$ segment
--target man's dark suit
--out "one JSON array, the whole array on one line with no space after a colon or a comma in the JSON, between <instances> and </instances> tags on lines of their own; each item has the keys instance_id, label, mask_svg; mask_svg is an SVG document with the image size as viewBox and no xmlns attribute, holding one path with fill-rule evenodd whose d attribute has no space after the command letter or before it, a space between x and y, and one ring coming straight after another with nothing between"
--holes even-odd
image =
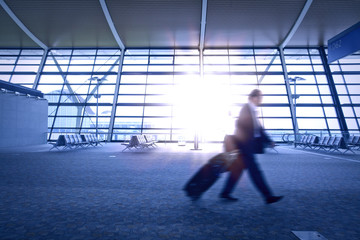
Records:
<instances>
[{"instance_id":1,"label":"man's dark suit","mask_svg":"<svg viewBox=\"0 0 360 240\"><path fill-rule=\"evenodd\" d=\"M259 168L254 155L255 151L254 147L255 145L255 134L260 136L265 142L272 142L269 138L265 133L262 127L257 123L256 115L253 111L252 113L253 109L248 102L243 107L240 113L236 123L236 130L235 134L238 148L243 154L243 160L253 182L259 191L261 192L265 199L266 199L272 196L272 192L267 185L262 173ZM237 162L234 162L230 169L230 173L226 184L223 190L222 195L230 195L241 175L242 171L241 163Z\"/></svg>"}]
</instances>

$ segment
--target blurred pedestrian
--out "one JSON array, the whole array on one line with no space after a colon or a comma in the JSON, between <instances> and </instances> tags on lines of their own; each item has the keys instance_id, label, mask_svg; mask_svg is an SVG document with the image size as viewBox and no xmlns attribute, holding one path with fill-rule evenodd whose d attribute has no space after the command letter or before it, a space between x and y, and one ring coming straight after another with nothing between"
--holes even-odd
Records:
<instances>
[{"instance_id":1,"label":"blurred pedestrian","mask_svg":"<svg viewBox=\"0 0 360 240\"><path fill-rule=\"evenodd\" d=\"M262 93L259 89L255 89L248 95L248 103L243 106L236 122L235 135L234 141L242 155L245 166L248 170L252 181L263 196L264 199L267 204L275 203L283 198L283 196L274 196L256 162L255 153L259 153L263 151L263 145L267 143L268 144L274 145L273 141L268 137L257 118L256 108L261 105L263 97ZM220 195L221 198L231 201L237 201L238 199L230 195L232 192L241 175L243 168L243 163L235 161L230 169L230 173L223 189Z\"/></svg>"}]
</instances>

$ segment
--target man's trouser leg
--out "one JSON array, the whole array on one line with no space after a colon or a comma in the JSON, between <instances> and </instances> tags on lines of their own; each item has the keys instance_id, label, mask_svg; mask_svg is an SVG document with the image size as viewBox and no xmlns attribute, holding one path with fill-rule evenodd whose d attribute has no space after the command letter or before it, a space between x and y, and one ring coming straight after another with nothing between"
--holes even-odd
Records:
<instances>
[{"instance_id":1,"label":"man's trouser leg","mask_svg":"<svg viewBox=\"0 0 360 240\"><path fill-rule=\"evenodd\" d=\"M239 179L242 173L243 169L243 165L245 165L238 161L240 160L235 160L235 161L230 168L230 172L222 193L222 195L230 195Z\"/></svg>"}]
</instances>

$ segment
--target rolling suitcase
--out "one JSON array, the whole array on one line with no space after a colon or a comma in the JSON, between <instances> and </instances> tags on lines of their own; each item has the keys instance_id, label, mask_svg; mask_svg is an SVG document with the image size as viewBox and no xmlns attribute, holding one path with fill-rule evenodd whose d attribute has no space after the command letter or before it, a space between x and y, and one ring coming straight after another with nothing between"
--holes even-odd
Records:
<instances>
[{"instance_id":1,"label":"rolling suitcase","mask_svg":"<svg viewBox=\"0 0 360 240\"><path fill-rule=\"evenodd\" d=\"M218 154L210 159L207 163L196 172L192 178L188 181L184 187L184 191L186 192L186 195L194 199L194 200L198 198L214 184L218 179L223 172L227 171L230 160L227 158L226 154Z\"/></svg>"},{"instance_id":2,"label":"rolling suitcase","mask_svg":"<svg viewBox=\"0 0 360 240\"><path fill-rule=\"evenodd\" d=\"M241 157L241 156L236 149L235 145L233 144L233 140L231 136L227 135L224 140L224 144L225 152L217 155L213 157L202 167L196 172L193 176L185 185L183 189L185 191L186 195L190 197L194 200L196 200L214 184L219 178L222 173L228 171L232 164L234 160L241 161L241 159L236 159Z\"/></svg>"}]
</instances>

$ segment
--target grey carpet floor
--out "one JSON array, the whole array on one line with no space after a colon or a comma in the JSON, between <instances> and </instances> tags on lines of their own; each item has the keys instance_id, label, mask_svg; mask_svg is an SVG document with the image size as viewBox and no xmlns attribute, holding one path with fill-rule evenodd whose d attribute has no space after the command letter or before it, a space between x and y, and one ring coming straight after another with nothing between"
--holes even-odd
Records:
<instances>
[{"instance_id":1,"label":"grey carpet floor","mask_svg":"<svg viewBox=\"0 0 360 240\"><path fill-rule=\"evenodd\" d=\"M208 159L221 150L221 146L214 144L197 151L190 150L191 146L161 145L158 149L129 152L121 152L123 146L117 143L109 143L102 147L65 151L48 151L49 146L40 146L35 148L9 149L0 149L0 239L187 239L272 239L276 240L297 239L291 231L317 231L328 239L355 240L360 239L360 162L359 155L347 154L329 154L322 152L297 150L289 146L280 146L277 153L270 151L263 155L258 155L258 161L268 182L275 194L285 196L284 200L271 205L266 205L245 171L233 195L240 198L238 202L229 203L217 198L226 178L226 172L198 202L191 202L184 194L182 188L187 181Z\"/></svg>"}]
</instances>

